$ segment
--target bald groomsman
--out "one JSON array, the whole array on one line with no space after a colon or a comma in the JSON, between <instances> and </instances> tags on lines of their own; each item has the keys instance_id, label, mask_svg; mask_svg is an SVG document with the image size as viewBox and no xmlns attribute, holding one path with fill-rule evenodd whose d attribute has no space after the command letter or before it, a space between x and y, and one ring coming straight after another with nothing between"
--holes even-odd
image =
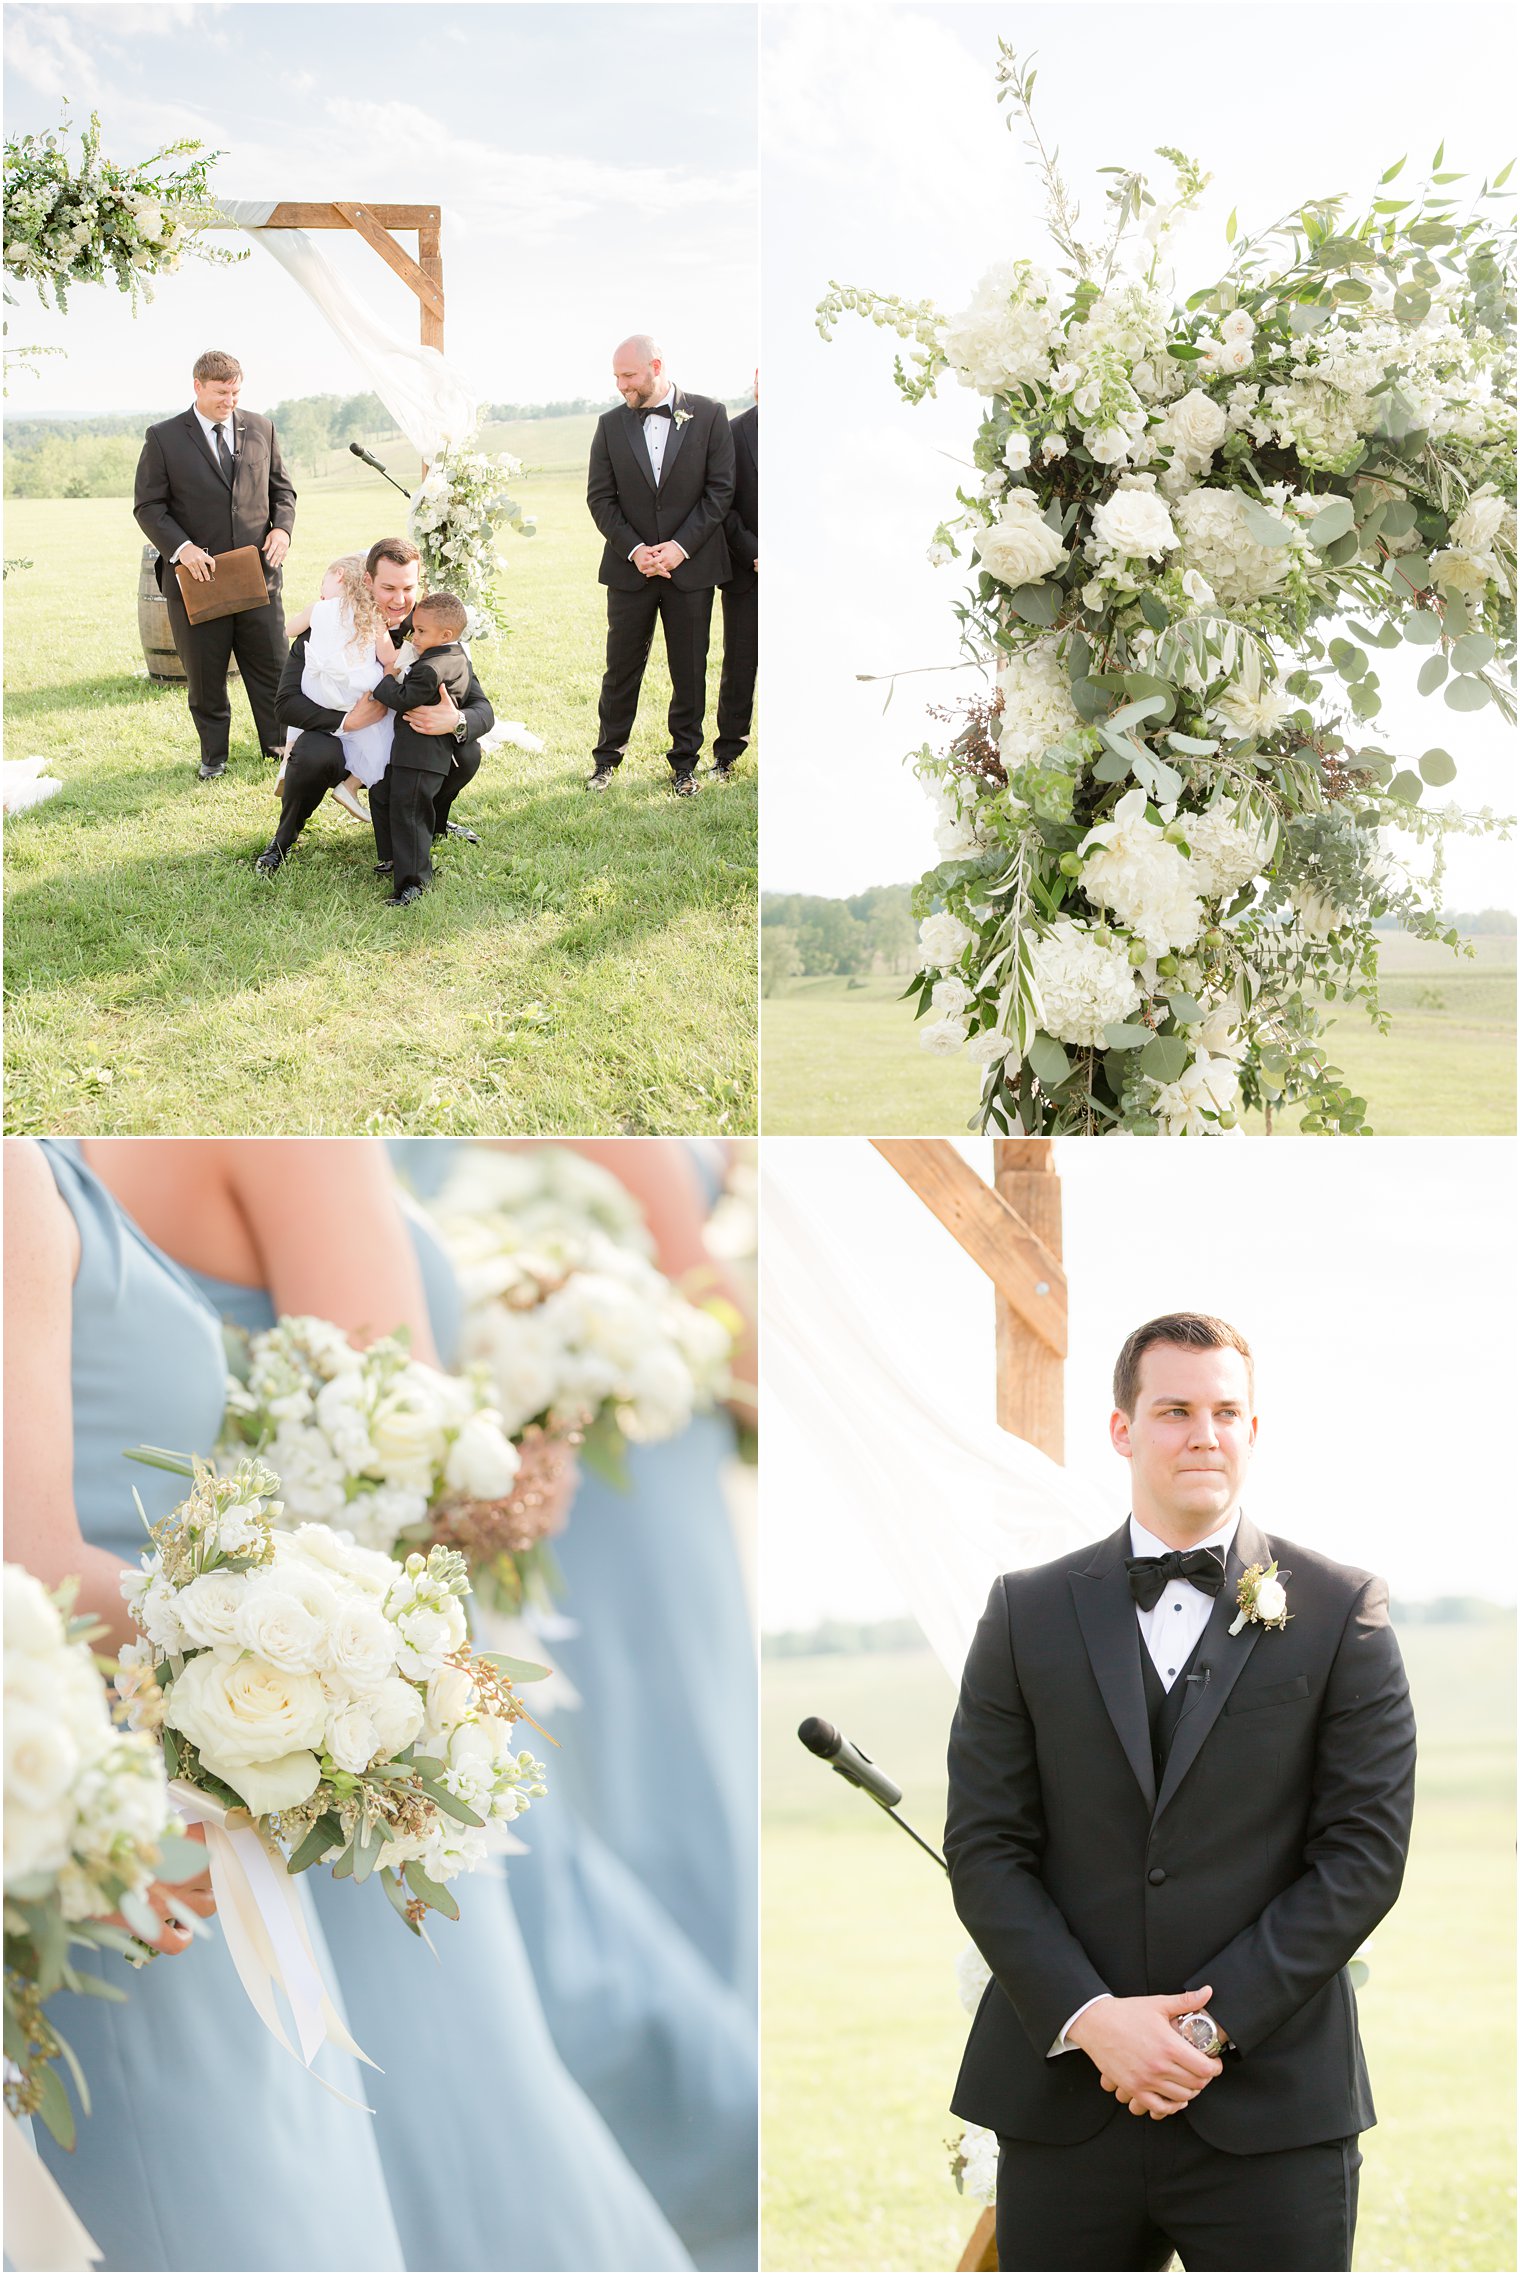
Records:
<instances>
[{"instance_id":1,"label":"bald groomsman","mask_svg":"<svg viewBox=\"0 0 1520 2275\"><path fill-rule=\"evenodd\" d=\"M605 542L598 580L607 588L608 636L594 768L584 787L601 792L609 787L634 728L642 683L657 621L662 628L672 687L668 721L673 789L681 797L695 794L706 703L706 667L714 588L728 578L731 563L723 529L734 495L734 445L723 405L674 387L654 339L636 334L615 350L613 375L623 405L602 415L592 439L587 504Z\"/></svg>"}]
</instances>

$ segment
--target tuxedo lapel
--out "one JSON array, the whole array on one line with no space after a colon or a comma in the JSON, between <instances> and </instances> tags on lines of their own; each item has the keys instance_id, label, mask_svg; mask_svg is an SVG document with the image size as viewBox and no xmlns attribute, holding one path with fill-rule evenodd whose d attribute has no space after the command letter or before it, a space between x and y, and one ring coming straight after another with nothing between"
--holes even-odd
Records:
<instances>
[{"instance_id":1,"label":"tuxedo lapel","mask_svg":"<svg viewBox=\"0 0 1520 2275\"><path fill-rule=\"evenodd\" d=\"M219 461L213 448L193 411L184 413L183 423L193 444L203 459L209 463L218 480L225 482Z\"/></svg>"},{"instance_id":2,"label":"tuxedo lapel","mask_svg":"<svg viewBox=\"0 0 1520 2275\"><path fill-rule=\"evenodd\" d=\"M1134 1603L1125 1564L1131 1548L1127 1516L1119 1531L1100 1546L1087 1570L1070 1573L1073 1599L1091 1666L1106 1708L1149 1807L1154 1811L1157 1799L1151 1743L1139 1655L1141 1646Z\"/></svg>"},{"instance_id":3,"label":"tuxedo lapel","mask_svg":"<svg viewBox=\"0 0 1520 2275\"><path fill-rule=\"evenodd\" d=\"M1184 1710L1176 1725L1154 1814L1158 1819L1169 1804L1213 1728L1261 1633L1259 1622L1247 1622L1235 1636L1229 1632L1238 1614L1237 1585L1248 1565L1271 1561L1269 1546L1257 1529L1242 1515L1227 1559L1226 1582L1215 1601L1193 1662L1195 1677L1207 1669L1207 1680L1194 1683L1194 1700Z\"/></svg>"},{"instance_id":4,"label":"tuxedo lapel","mask_svg":"<svg viewBox=\"0 0 1520 2275\"><path fill-rule=\"evenodd\" d=\"M643 479L652 495L658 495L643 428L643 413L635 411L625 405L622 412L622 418L625 441L635 469ZM667 443L667 460L670 453Z\"/></svg>"},{"instance_id":5,"label":"tuxedo lapel","mask_svg":"<svg viewBox=\"0 0 1520 2275\"><path fill-rule=\"evenodd\" d=\"M661 484L668 480L681 445L686 422L677 415L673 415L670 424L670 431L666 444L662 467ZM679 390L673 387L670 398L673 414L679 414L682 406Z\"/></svg>"}]
</instances>

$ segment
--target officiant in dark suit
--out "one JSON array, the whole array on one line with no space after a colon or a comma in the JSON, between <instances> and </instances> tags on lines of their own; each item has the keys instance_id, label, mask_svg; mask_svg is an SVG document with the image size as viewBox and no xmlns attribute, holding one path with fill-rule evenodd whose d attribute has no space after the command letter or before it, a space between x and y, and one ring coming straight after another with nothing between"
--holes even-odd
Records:
<instances>
[{"instance_id":1,"label":"officiant in dark suit","mask_svg":"<svg viewBox=\"0 0 1520 2275\"><path fill-rule=\"evenodd\" d=\"M946 1849L957 1911L992 1971L969 2037L952 2107L999 2137L997 2252L1002 2269L1163 2269L1174 2250L1189 2271L1350 2269L1362 2131L1376 2122L1348 1963L1397 1898L1408 1852L1416 1731L1384 1582L1256 1527L1239 1506L1256 1430L1250 1350L1226 1322L1186 1312L1151 1321L1128 1339L1116 1370L1112 1442L1132 1466L1132 1515L1104 1542L996 1582L967 1659L950 1745Z\"/></svg>"},{"instance_id":2,"label":"officiant in dark suit","mask_svg":"<svg viewBox=\"0 0 1520 2275\"><path fill-rule=\"evenodd\" d=\"M758 662L758 370L754 380L755 403L730 422L735 454L735 492L725 525L732 574L722 587L723 657L717 705L717 732L714 744L714 774L726 780L747 746L752 722Z\"/></svg>"},{"instance_id":3,"label":"officiant in dark suit","mask_svg":"<svg viewBox=\"0 0 1520 2275\"><path fill-rule=\"evenodd\" d=\"M585 787L603 791L610 785L635 725L639 696L657 622L662 626L672 687L668 720L673 788L681 796L694 795L706 705L706 667L714 590L731 571L724 526L734 493L734 447L724 406L673 386L654 340L636 334L614 352L614 377L623 405L602 415L593 436L587 488L588 507L606 542L598 579L607 588L608 638L593 771Z\"/></svg>"},{"instance_id":4,"label":"officiant in dark suit","mask_svg":"<svg viewBox=\"0 0 1520 2275\"><path fill-rule=\"evenodd\" d=\"M199 779L215 779L227 770L231 717L227 680L230 659L236 656L262 751L277 757L282 739L276 715L276 695L285 654L281 566L291 542L296 494L283 466L271 421L236 408L243 373L235 358L218 350L199 356L193 368L194 402L190 410L148 428L136 475L133 513L144 534L158 550L157 579L166 602L175 646L186 671L189 706L200 742ZM268 605L192 625L186 611L174 565L200 583L215 578L215 556L252 545L262 553Z\"/></svg>"}]
</instances>

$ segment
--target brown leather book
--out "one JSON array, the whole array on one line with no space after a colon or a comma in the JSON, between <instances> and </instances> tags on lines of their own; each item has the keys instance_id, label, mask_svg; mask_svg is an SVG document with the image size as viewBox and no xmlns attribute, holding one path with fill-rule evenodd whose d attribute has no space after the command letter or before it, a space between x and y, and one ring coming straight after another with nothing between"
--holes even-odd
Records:
<instances>
[{"instance_id":1,"label":"brown leather book","mask_svg":"<svg viewBox=\"0 0 1520 2275\"><path fill-rule=\"evenodd\" d=\"M214 575L207 581L198 581L176 564L175 573L189 622L193 625L269 605L269 595L261 553L256 546L244 546L216 556Z\"/></svg>"}]
</instances>

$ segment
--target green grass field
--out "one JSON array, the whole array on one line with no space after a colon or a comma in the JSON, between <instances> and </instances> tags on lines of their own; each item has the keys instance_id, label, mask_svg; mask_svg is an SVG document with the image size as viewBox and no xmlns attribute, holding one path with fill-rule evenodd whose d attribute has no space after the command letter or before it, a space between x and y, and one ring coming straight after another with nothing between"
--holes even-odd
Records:
<instances>
[{"instance_id":1,"label":"green grass field","mask_svg":"<svg viewBox=\"0 0 1520 2275\"><path fill-rule=\"evenodd\" d=\"M1394 1017L1390 1035L1378 1036L1360 1011L1341 1011L1330 1037L1334 1060L1369 1103L1372 1129L1382 1135L1512 1134L1515 1129L1515 940L1480 936L1473 961L1400 935L1384 935L1381 953L1384 1004ZM979 1078L968 1062L933 1058L919 1049L910 1006L899 1001L906 980L880 976L855 987L841 977L795 981L787 994L765 998L761 1012L765 1130L778 1134L957 1134L977 1109ZM1279 1134L1297 1134L1299 1115L1291 1111L1276 1120ZM1246 1128L1260 1131L1261 1116L1251 1116Z\"/></svg>"},{"instance_id":2,"label":"green grass field","mask_svg":"<svg viewBox=\"0 0 1520 2275\"><path fill-rule=\"evenodd\" d=\"M8 1128L13 1131L656 1133L752 1130L756 1123L755 770L686 802L669 797L663 725L669 687L657 641L633 747L612 792L585 797L605 635L598 538L583 504L590 417L491 429L486 438L529 462L518 492L540 534L509 542L509 637L478 645L476 665L500 718L522 720L547 746L536 756L506 746L490 754L457 810L484 842L443 848L438 889L410 911L385 910L369 831L326 802L290 862L267 882L250 865L277 822L272 767L257 756L245 699L233 684L233 764L222 783L196 783L196 745L182 692L144 677L135 602L141 542L126 500L20 501L9 505L6 553L35 563L6 582L6 755L45 756L63 794L5 826ZM327 560L404 524L404 500L338 452L317 477L297 468L298 528L285 579L290 610L313 598ZM379 450L403 481L416 473L416 455L399 445ZM708 716L717 697L717 611Z\"/></svg>"},{"instance_id":3,"label":"green grass field","mask_svg":"<svg viewBox=\"0 0 1520 2275\"><path fill-rule=\"evenodd\" d=\"M956 2195L945 2145L960 2131L947 2106L968 2024L957 2000L953 1961L965 1943L941 1873L872 1807L803 1751L793 1733L805 1714L823 1714L879 1760L904 1787L903 1815L937 1846L944 1817L944 1742L954 1698L947 1677L926 1653L768 1660L763 1664L764 2265L772 2270L953 2269L981 2207ZM1406 1626L1402 1635L1422 1735L1415 1840L1401 1901L1373 1938L1371 1978L1358 2003L1381 2122L1365 2138L1356 2266L1362 2270L1493 2270L1514 2267L1514 1628ZM1474 2018L1474 2029L1453 2029L1454 2014Z\"/></svg>"}]
</instances>

